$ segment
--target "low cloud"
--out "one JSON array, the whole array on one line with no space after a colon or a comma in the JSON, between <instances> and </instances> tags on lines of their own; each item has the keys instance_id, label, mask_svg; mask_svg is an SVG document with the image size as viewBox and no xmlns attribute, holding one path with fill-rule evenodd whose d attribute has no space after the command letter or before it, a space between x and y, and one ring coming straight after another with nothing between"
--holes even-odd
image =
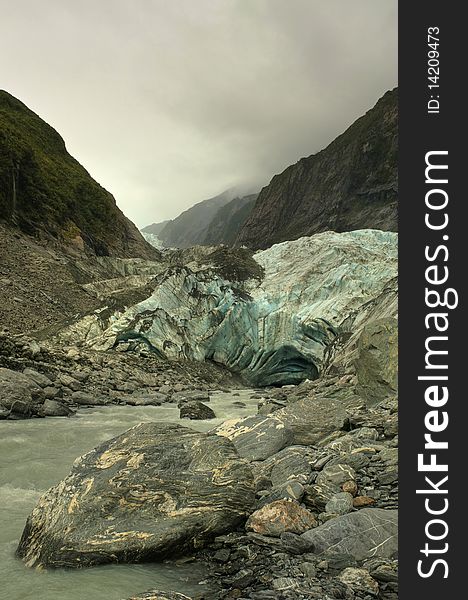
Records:
<instances>
[{"instance_id":1,"label":"low cloud","mask_svg":"<svg viewBox=\"0 0 468 600\"><path fill-rule=\"evenodd\" d=\"M397 85L397 3L393 0L290 0L107 0L48 0L47 4L31 0L17 0L2 8L0 47L2 86L30 106L62 134L71 153L115 196L120 207L139 226L172 217L194 203L240 183L255 188L267 184L273 175L302 157L320 150L376 102L385 91Z\"/></svg>"}]
</instances>

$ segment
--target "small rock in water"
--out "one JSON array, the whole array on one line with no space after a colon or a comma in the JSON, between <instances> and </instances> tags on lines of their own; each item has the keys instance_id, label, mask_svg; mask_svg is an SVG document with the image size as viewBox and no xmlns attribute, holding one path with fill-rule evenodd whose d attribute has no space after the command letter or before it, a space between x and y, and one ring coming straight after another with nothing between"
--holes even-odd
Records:
<instances>
[{"instance_id":1,"label":"small rock in water","mask_svg":"<svg viewBox=\"0 0 468 600\"><path fill-rule=\"evenodd\" d=\"M41 413L42 411L43 416L48 417L70 416L74 414L74 411L64 404L58 401L46 399L42 407Z\"/></svg>"},{"instance_id":2,"label":"small rock in water","mask_svg":"<svg viewBox=\"0 0 468 600\"><path fill-rule=\"evenodd\" d=\"M361 510L331 519L322 525L303 534L303 538L313 546L315 554L348 554L352 556L358 561L368 559L372 557L393 558L396 554L398 549L397 536L397 511L371 508L365 508Z\"/></svg>"},{"instance_id":3,"label":"small rock in water","mask_svg":"<svg viewBox=\"0 0 468 600\"><path fill-rule=\"evenodd\" d=\"M240 419L227 420L214 431L217 435L226 437L232 441L239 454L243 457L253 461L264 460L281 450L292 440L292 432L279 420L272 417L256 416L251 416Z\"/></svg>"},{"instance_id":4,"label":"small rock in water","mask_svg":"<svg viewBox=\"0 0 468 600\"><path fill-rule=\"evenodd\" d=\"M181 406L180 411L180 417L181 419L185 418L193 420L206 420L216 418L216 415L212 409L201 402L197 401L191 401Z\"/></svg>"},{"instance_id":5,"label":"small rock in water","mask_svg":"<svg viewBox=\"0 0 468 600\"><path fill-rule=\"evenodd\" d=\"M160 393L154 392L145 394L143 393L135 393L131 395L125 397L126 404L136 406L146 406L148 405L159 406L166 401L166 396Z\"/></svg>"},{"instance_id":6,"label":"small rock in water","mask_svg":"<svg viewBox=\"0 0 468 600\"><path fill-rule=\"evenodd\" d=\"M210 398L209 393L205 391L195 390L190 390L186 391L175 392L172 396L172 401L177 403L179 407L184 403L192 401L209 402Z\"/></svg>"}]
</instances>

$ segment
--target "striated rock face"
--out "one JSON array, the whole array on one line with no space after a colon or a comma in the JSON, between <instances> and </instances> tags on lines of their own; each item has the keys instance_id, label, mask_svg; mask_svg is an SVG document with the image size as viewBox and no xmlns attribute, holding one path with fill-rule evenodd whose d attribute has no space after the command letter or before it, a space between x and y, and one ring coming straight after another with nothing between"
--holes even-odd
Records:
<instances>
[{"instance_id":1,"label":"striated rock face","mask_svg":"<svg viewBox=\"0 0 468 600\"><path fill-rule=\"evenodd\" d=\"M313 553L329 555L344 554L351 555L356 561L360 561L375 557L393 558L397 555L398 549L397 533L398 529L398 519L396 510L388 510L365 508L357 512L344 515L330 520L322 525L303 534L302 539L309 543Z\"/></svg>"},{"instance_id":2,"label":"striated rock face","mask_svg":"<svg viewBox=\"0 0 468 600\"><path fill-rule=\"evenodd\" d=\"M117 206L113 196L92 179L88 172L67 152L64 141L57 132L21 102L6 92L0 90L0 220L19 228L25 233L56 241L78 254L85 252L89 254L157 259L158 253L145 241L135 225L126 218Z\"/></svg>"},{"instance_id":3,"label":"striated rock face","mask_svg":"<svg viewBox=\"0 0 468 600\"><path fill-rule=\"evenodd\" d=\"M397 230L397 134L398 98L396 89L386 93L378 102L375 107L358 120L344 133L319 153L302 159L272 179L269 185L262 189L254 208L239 234L236 243L254 248L266 248L281 241L294 239L327 230L342 232L363 228L373 228L393 231Z\"/></svg>"},{"instance_id":4,"label":"striated rock face","mask_svg":"<svg viewBox=\"0 0 468 600\"><path fill-rule=\"evenodd\" d=\"M138 425L76 460L68 477L43 495L27 521L17 552L29 566L60 567L82 567L106 563L137 562L162 559L199 548L213 537L234 528L251 509L254 501L253 476L246 462L240 458L229 440L218 436L202 434L178 425L148 423Z\"/></svg>"},{"instance_id":5,"label":"striated rock face","mask_svg":"<svg viewBox=\"0 0 468 600\"><path fill-rule=\"evenodd\" d=\"M213 410L201 402L199 401L190 401L180 407L180 419L184 418L192 420L205 420L212 419L216 417L216 415Z\"/></svg>"},{"instance_id":6,"label":"striated rock face","mask_svg":"<svg viewBox=\"0 0 468 600\"><path fill-rule=\"evenodd\" d=\"M330 232L277 245L254 256L257 271L246 261L245 266L235 258L231 265L227 252L218 251L211 254L217 256L218 268L195 263L182 267L172 267L155 278L153 295L113 317L101 320L98 314L91 315L73 328L73 338L79 337L95 348L105 350L128 340L143 339L159 356L201 361L209 359L241 373L253 384L262 385L297 383L307 378L315 379L323 368L327 350L343 325L350 330L362 311L366 311L385 291L397 272L396 234L373 230L363 230L339 234Z\"/></svg>"}]
</instances>

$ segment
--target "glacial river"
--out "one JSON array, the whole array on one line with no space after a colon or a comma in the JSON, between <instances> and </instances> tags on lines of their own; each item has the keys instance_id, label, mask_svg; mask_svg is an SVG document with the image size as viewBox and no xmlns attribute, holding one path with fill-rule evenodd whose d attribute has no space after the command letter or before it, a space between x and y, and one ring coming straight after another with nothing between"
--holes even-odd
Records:
<instances>
[{"instance_id":1,"label":"glacial river","mask_svg":"<svg viewBox=\"0 0 468 600\"><path fill-rule=\"evenodd\" d=\"M79 570L61 570L39 571L26 568L14 554L27 517L42 493L67 475L75 458L138 423L150 421L180 422L186 426L202 431L207 431L225 419L255 414L257 401L250 398L252 392L242 389L239 396L218 392L213 395L209 404L219 418L208 421L179 421L177 406L168 404L158 407L140 407L120 406L83 409L73 418L54 418L19 421L0 421L0 600L122 600L150 589L172 590L190 594L201 590L204 573L196 562L158 564L105 566ZM237 407L233 402L244 402L246 407Z\"/></svg>"}]
</instances>

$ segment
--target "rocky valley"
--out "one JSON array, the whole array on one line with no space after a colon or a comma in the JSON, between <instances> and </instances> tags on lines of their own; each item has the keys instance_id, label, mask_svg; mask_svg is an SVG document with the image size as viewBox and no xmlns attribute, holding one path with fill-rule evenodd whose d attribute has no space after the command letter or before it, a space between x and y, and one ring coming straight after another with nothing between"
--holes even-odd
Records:
<instances>
[{"instance_id":1,"label":"rocky valley","mask_svg":"<svg viewBox=\"0 0 468 600\"><path fill-rule=\"evenodd\" d=\"M0 491L26 502L3 543L2 560L25 584L9 580L8 600L35 591L37 600L74 599L69 585L79 590L88 573L107 584L97 583L95 600L228 600L396 600L398 596L397 561L398 458L396 156L396 91L392 91L325 150L288 168L257 195L226 193L167 223L145 229L171 247L154 249L122 214L113 200L67 152L60 136L13 96L0 92L0 437L8 464ZM41 460L41 439L45 449L50 437L55 440L46 460ZM59 585L57 595L48 591L47 582Z\"/></svg>"}]
</instances>

